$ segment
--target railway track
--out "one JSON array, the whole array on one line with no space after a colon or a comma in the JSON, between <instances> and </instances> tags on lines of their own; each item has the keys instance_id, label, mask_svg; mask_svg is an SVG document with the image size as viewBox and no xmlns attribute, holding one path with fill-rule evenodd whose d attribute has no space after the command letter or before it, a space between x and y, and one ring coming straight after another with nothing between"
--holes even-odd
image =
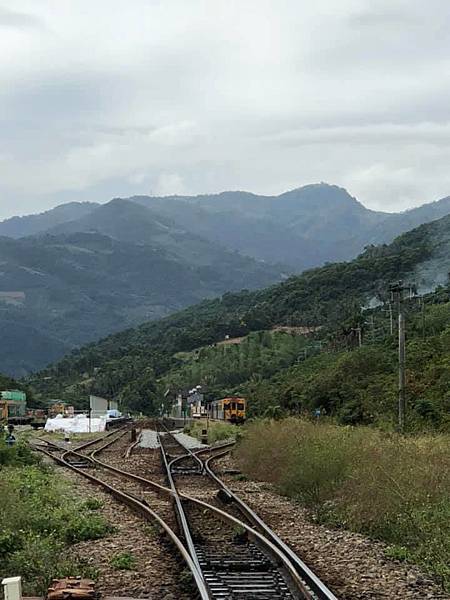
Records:
<instances>
[{"instance_id":1,"label":"railway track","mask_svg":"<svg viewBox=\"0 0 450 600\"><path fill-rule=\"evenodd\" d=\"M214 450L206 449L193 452L182 445L169 432L159 433L162 458L169 487L162 484L161 476L149 479L114 466L98 458L123 437L125 430L120 430L68 450L52 443L40 449L62 465L71 469L98 485L146 519L157 523L167 535L190 571L196 592L192 598L230 600L235 598L260 600L271 599L337 600L333 594L257 515L228 488L213 471L212 462L229 452L229 444ZM135 447L129 446L125 454L129 457ZM175 511L179 534L173 516L172 505Z\"/></svg>"},{"instance_id":2,"label":"railway track","mask_svg":"<svg viewBox=\"0 0 450 600\"><path fill-rule=\"evenodd\" d=\"M34 445L34 448L44 453L62 466L69 468L105 490L117 500L126 505L132 510L146 520L157 524L167 536L169 540L180 556L191 573L195 589L195 598L202 600L209 600L209 596L202 577L192 559L184 544L170 524L154 511L142 497L141 488L152 483L132 474L113 467L97 459L95 455L107 449L113 444L122 438L126 431L120 430L82 444L73 449L69 449L43 439L46 449L40 445ZM114 474L116 479L121 481L119 488L117 481L113 483L110 477L105 476L105 472ZM130 480L139 485L139 487L132 488L127 484ZM124 489L123 478L128 482ZM88 455L84 454L85 450L89 450ZM95 471L95 476L91 471Z\"/></svg>"},{"instance_id":3,"label":"railway track","mask_svg":"<svg viewBox=\"0 0 450 600\"><path fill-rule=\"evenodd\" d=\"M192 556L202 572L212 598L289 599L293 598L331 600L336 598L303 562L262 520L258 515L231 491L212 470L211 461L227 454L230 445L211 453L206 450L192 452L166 430L158 435L169 484L172 490L180 526ZM202 458L205 453L209 453L207 459ZM181 501L187 498L191 499L188 503ZM217 526L220 519L224 524Z\"/></svg>"}]
</instances>

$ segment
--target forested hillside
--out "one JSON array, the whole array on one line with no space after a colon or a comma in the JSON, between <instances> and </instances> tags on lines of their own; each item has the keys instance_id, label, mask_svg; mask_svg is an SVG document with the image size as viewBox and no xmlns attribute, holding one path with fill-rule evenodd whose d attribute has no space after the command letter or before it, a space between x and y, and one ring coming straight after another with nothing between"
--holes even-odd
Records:
<instances>
[{"instance_id":1,"label":"forested hillside","mask_svg":"<svg viewBox=\"0 0 450 600\"><path fill-rule=\"evenodd\" d=\"M162 224L146 223L138 213L147 211L136 205L131 205L137 212L127 230L127 220L120 216L120 206L101 207L103 220L108 224L107 215L119 213L112 221L122 233L122 240L96 232L64 233L18 239L0 238L0 324L3 342L0 348L0 369L12 375L24 375L58 359L75 347L153 318L158 318L206 298L214 297L228 290L255 289L282 278L282 270L240 255L203 240L178 232L178 243L171 237L172 246L149 234L147 244L142 238L133 242L129 234L135 223L141 223L141 231L149 231L150 226L168 236ZM135 236L140 232L135 226Z\"/></svg>"},{"instance_id":2,"label":"forested hillside","mask_svg":"<svg viewBox=\"0 0 450 600\"><path fill-rule=\"evenodd\" d=\"M209 347L176 356L182 362L171 369L163 378L164 388L177 389L202 384L211 399L228 394L244 395L249 400L249 416L280 416L301 413L311 416L317 408L323 414L335 416L342 424L368 424L391 425L395 423L397 407L397 346L396 329L390 335L390 321L384 309L365 310L364 318L353 323L362 327L362 343L360 348L354 330L348 327L331 335L308 337L286 332L259 332L250 334L239 343ZM450 430L450 288L442 288L439 293L426 296L424 310L417 299L406 302L408 340L406 348L407 360L407 393L409 425L414 428L433 426Z\"/></svg>"},{"instance_id":3,"label":"forested hillside","mask_svg":"<svg viewBox=\"0 0 450 600\"><path fill-rule=\"evenodd\" d=\"M194 244L202 239L266 262L287 264L290 270L298 273L307 268L319 266L325 262L353 259L368 244L389 243L398 235L422 224L442 217L450 213L450 196L401 213L386 213L367 209L344 189L337 186L322 183L304 186L275 196L265 196L239 191L193 196L170 196L166 197L136 196L126 199L115 199L102 207L94 203L70 203L41 214L9 219L0 223L0 234L16 238L45 232L58 233L95 231L114 238L146 243L158 241L180 253L186 248L186 243L191 237Z\"/></svg>"},{"instance_id":4,"label":"forested hillside","mask_svg":"<svg viewBox=\"0 0 450 600\"><path fill-rule=\"evenodd\" d=\"M199 301L242 289L253 290L284 280L289 275L327 262L353 258L369 243L389 242L401 231L450 212L450 197L403 213L391 214L368 210L344 189L325 183L305 186L276 196L260 196L242 191L199 196L117 198L105 204L71 202L40 214L13 218L0 223L0 284L0 325L5 343L0 347L0 365L4 371L16 376L25 375L57 360L72 349L123 329L165 316ZM316 315L301 305L302 317L318 322L340 307L322 303ZM338 267L324 273L331 287L342 275ZM302 294L302 285L295 282L293 294ZM259 318L254 310L247 316L254 321ZM306 277L308 289L318 284Z\"/></svg>"},{"instance_id":5,"label":"forested hillside","mask_svg":"<svg viewBox=\"0 0 450 600\"><path fill-rule=\"evenodd\" d=\"M116 397L129 408L152 412L159 408L165 388L204 383L213 395L236 389L244 390L251 398L250 411L259 415L278 406L283 410L308 410L318 405L343 418L346 410L350 412L349 421L368 420L361 393L349 394L340 388L334 401L327 385L320 396L320 382L327 381L333 386L346 381L349 385L361 368L358 356L373 369L385 369L386 383L392 393L395 379L395 343L384 322L382 336L377 338L371 318L378 320L382 310L369 307L388 299L388 284L402 277L420 287L426 288L447 278L450 252L450 216L400 236L390 246L370 247L353 262L325 265L262 291L225 294L222 298L202 303L159 321L128 330L81 349L40 374L41 382L36 388L42 395L61 396L82 404L90 392ZM427 341L436 351L436 365L432 356L428 365L431 370L442 360L445 365L449 305L448 287L426 298L428 317L435 324L426 329L426 335L437 336ZM308 392L308 401L297 393L303 377L294 370L293 380L286 369L299 362L311 369L309 384L319 386L314 394ZM267 333L276 325L316 328L313 339L293 336L287 333ZM361 326L365 347L352 353L349 364L341 350L354 348L356 337L352 330ZM229 337L244 337L253 332L263 332L250 335L241 345L209 348ZM293 391L291 397L279 381L291 381ZM357 404L353 409L341 406L343 397ZM410 327L417 329L417 318L413 309ZM386 391L378 381L379 388L371 397ZM440 393L441 381L433 398ZM419 385L428 389L426 380ZM319 353L320 347L330 351ZM361 307L366 307L368 312L361 312ZM258 388L263 380L265 388Z\"/></svg>"}]
</instances>

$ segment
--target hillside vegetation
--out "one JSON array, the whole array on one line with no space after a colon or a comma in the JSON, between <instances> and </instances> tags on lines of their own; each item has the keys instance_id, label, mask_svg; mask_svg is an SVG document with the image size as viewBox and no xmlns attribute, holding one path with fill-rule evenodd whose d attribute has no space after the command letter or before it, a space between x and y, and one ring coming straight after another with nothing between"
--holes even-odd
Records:
<instances>
[{"instance_id":1,"label":"hillside vegetation","mask_svg":"<svg viewBox=\"0 0 450 600\"><path fill-rule=\"evenodd\" d=\"M0 373L0 391L11 390L19 390L24 391L27 395L28 403L29 407L33 405L35 401L31 390L29 385L24 385L23 381L18 381L4 374Z\"/></svg>"},{"instance_id":2,"label":"hillside vegetation","mask_svg":"<svg viewBox=\"0 0 450 600\"><path fill-rule=\"evenodd\" d=\"M58 359L73 348L150 319L160 317L206 298L211 298L229 290L261 287L281 278L282 269L263 264L182 232L169 236L162 224L154 225L150 218L147 224L139 213L146 213L145 209L131 204L138 214L130 215L128 208L120 204L99 208L104 223L109 225L108 233L113 234L113 226L122 232L121 240L96 232L68 232L20 239L0 238L0 324L4 342L0 347L0 364L2 370L12 375L23 375ZM163 233L161 238L152 234L152 226ZM149 238L145 244L145 230ZM137 239L132 240L132 231Z\"/></svg>"},{"instance_id":3,"label":"hillside vegetation","mask_svg":"<svg viewBox=\"0 0 450 600\"><path fill-rule=\"evenodd\" d=\"M361 314L361 306L370 305L369 301L388 298L388 284L404 276L423 286L449 263L450 216L405 234L388 246L370 247L360 257L348 263L331 264L305 273L262 291L225 294L222 298L202 303L159 321L125 331L83 348L41 374L37 389L42 396L62 397L78 403L86 401L89 392L117 398L128 408L151 413L159 409L165 390L200 383L206 384L212 395L238 390L248 395L250 414L259 415L271 410L297 412L322 407L345 422L391 421L395 410L395 340L390 334L386 315L379 308ZM408 386L415 406L414 420L445 426L445 410L448 392L448 288L444 288L426 298L426 341L422 340L421 317L414 302L409 305L410 318L408 328L409 375L415 386ZM312 341L282 333L266 333L275 325L318 327ZM227 337L247 336L252 334L238 346L223 346L208 348ZM354 328L362 327L364 345L360 350L345 352L356 347Z\"/></svg>"},{"instance_id":4,"label":"hillside vegetation","mask_svg":"<svg viewBox=\"0 0 450 600\"><path fill-rule=\"evenodd\" d=\"M450 213L450 197L403 213L389 214L368 210L345 190L333 185L315 183L275 196L260 196L244 192L230 192L192 197L180 196L163 198L142 196L125 199L117 198L103 205L92 203L69 203L40 214L8 219L0 224L0 322L6 343L0 347L0 363L2 370L16 376L25 375L57 360L74 348L152 319L158 319L199 301L242 289L257 289L285 279L288 275L332 261L352 259L369 243L390 242L398 234L412 227Z\"/></svg>"},{"instance_id":5,"label":"hillside vegetation","mask_svg":"<svg viewBox=\"0 0 450 600\"><path fill-rule=\"evenodd\" d=\"M389 558L408 560L420 565L436 576L450 591L450 568L448 560L450 553L450 442L448 436L437 435L407 437L366 428L340 427L325 423L319 424L299 419L289 418L278 422L267 420L255 422L246 428L235 454L243 473L249 477L272 483L282 493L294 498L309 508L315 520L333 526L350 528L388 543L386 553Z\"/></svg>"}]
</instances>

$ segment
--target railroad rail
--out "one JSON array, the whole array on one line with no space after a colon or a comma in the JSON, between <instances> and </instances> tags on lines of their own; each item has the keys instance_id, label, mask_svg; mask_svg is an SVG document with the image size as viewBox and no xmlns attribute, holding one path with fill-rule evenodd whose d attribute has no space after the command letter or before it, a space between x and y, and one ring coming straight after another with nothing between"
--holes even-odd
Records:
<instances>
[{"instance_id":1,"label":"railroad rail","mask_svg":"<svg viewBox=\"0 0 450 600\"><path fill-rule=\"evenodd\" d=\"M86 467L100 465L106 469L110 466L94 458L94 454L103 450L122 437L126 432L120 432L118 436L116 430L103 436L80 445L75 449L67 449L47 440L42 440L48 448L33 446L38 450L50 457L59 464L72 470L86 478L93 483L101 487L119 501L147 520L155 522L164 530L190 571L197 591L197 597L201 600L211 600L202 577L185 546L176 533L162 518L145 503L136 497L110 484L88 472ZM115 436L92 452L90 456L84 455L80 452L113 436ZM132 475L111 467L110 469L127 477ZM56 456L55 451L63 452L61 456Z\"/></svg>"},{"instance_id":2,"label":"railroad rail","mask_svg":"<svg viewBox=\"0 0 450 600\"><path fill-rule=\"evenodd\" d=\"M194 452L185 446L164 427L165 433L159 435L160 445L168 480L173 493L181 529L191 554L202 571L212 598L299 598L307 600L337 600L334 595L307 566L273 531L258 515L231 491L212 470L210 461L225 455L233 444L227 444L204 461L198 456L212 449L208 448ZM206 475L213 484L223 504L220 508L203 501L194 499L202 509L207 508L229 525L243 533L230 538L229 533L218 538L213 522L205 518L205 511L185 510L182 499L188 499L192 505L193 497L179 492L180 482L201 475ZM211 541L208 529L215 531L216 538ZM205 487L203 481L201 485L202 494Z\"/></svg>"},{"instance_id":3,"label":"railroad rail","mask_svg":"<svg viewBox=\"0 0 450 600\"><path fill-rule=\"evenodd\" d=\"M59 463L73 470L103 488L143 517L157 521L172 541L190 570L197 592L197 597L202 599L229 598L279 599L300 598L306 600L336 600L336 598L304 564L249 507L240 501L247 510L247 515L234 499L234 495L221 481L222 499L230 501L226 509L178 491L176 482L187 477L196 477L204 482L209 478L219 488L219 480L212 470L211 461L227 453L232 444L225 444L212 452L210 448L193 451L187 449L168 433L160 435L162 455L166 457L165 465L170 473L173 484L170 488L135 474L118 468L99 459L98 455L120 439L123 433L114 431L99 439L93 440L71 450L56 447L63 454L59 457L55 455L55 448L43 451ZM136 482L172 502L177 509L178 523L183 521L178 514L178 509L184 513L185 526L180 526L183 542L173 529L149 504L135 493L124 491L92 474L91 466L109 471L116 476ZM224 566L224 553L215 553L213 544L202 544L201 536L206 532L195 529L201 521L200 517L209 514L204 523L204 529L217 527L217 523L222 522L237 533L236 539L228 539L233 551L225 561L226 573L220 576L220 565ZM211 455L203 461L199 456L207 452ZM89 456L81 453L89 448ZM167 434L166 441L161 439ZM240 514L236 515L236 506ZM195 528L190 521L195 521ZM100 442L100 446L92 450ZM189 511L184 510L189 505Z\"/></svg>"}]
</instances>

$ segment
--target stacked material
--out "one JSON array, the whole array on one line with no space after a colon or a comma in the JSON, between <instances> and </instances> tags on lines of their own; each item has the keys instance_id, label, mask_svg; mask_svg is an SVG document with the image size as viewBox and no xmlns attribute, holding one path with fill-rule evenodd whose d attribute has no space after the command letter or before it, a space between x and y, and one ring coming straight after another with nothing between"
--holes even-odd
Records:
<instances>
[{"instance_id":1,"label":"stacked material","mask_svg":"<svg viewBox=\"0 0 450 600\"><path fill-rule=\"evenodd\" d=\"M104 432L106 429L107 416L91 418L90 420L86 414L80 414L73 417L65 417L60 414L53 418L47 419L45 426L45 431L63 431L71 433Z\"/></svg>"},{"instance_id":2,"label":"stacked material","mask_svg":"<svg viewBox=\"0 0 450 600\"><path fill-rule=\"evenodd\" d=\"M47 593L46 600L93 600L100 595L95 592L94 585L94 581L87 579L82 579L78 577L68 577L61 579L55 579L49 588Z\"/></svg>"}]
</instances>

